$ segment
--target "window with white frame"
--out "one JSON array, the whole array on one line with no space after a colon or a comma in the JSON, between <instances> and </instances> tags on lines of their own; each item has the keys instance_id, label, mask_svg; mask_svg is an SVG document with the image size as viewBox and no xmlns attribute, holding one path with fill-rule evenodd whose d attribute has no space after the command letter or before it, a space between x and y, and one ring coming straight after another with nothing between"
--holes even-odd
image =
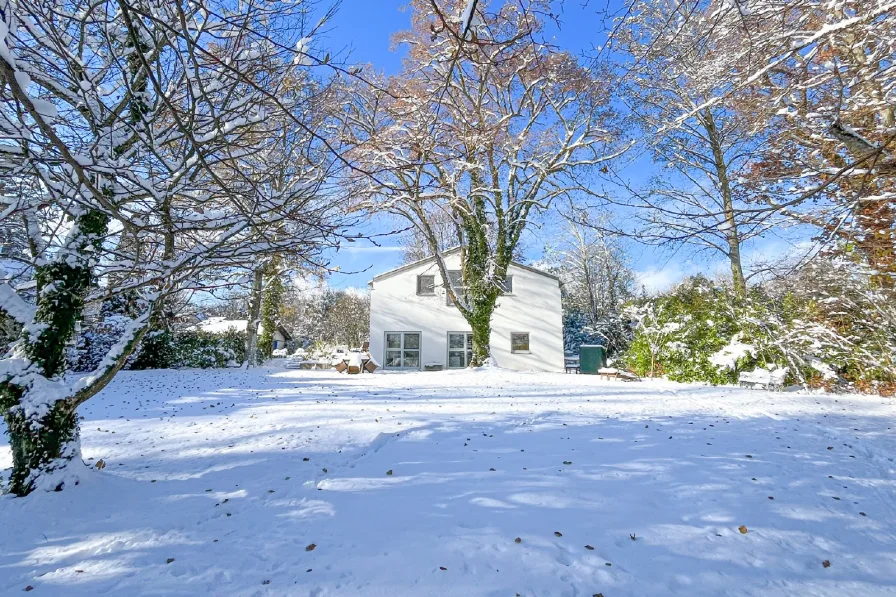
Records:
<instances>
[{"instance_id":1,"label":"window with white frame","mask_svg":"<svg viewBox=\"0 0 896 597\"><path fill-rule=\"evenodd\" d=\"M448 332L448 368L452 369L468 367L472 357L472 332Z\"/></svg>"},{"instance_id":2,"label":"window with white frame","mask_svg":"<svg viewBox=\"0 0 896 597\"><path fill-rule=\"evenodd\" d=\"M417 295L422 296L430 296L435 295L435 275L417 275Z\"/></svg>"},{"instance_id":3,"label":"window with white frame","mask_svg":"<svg viewBox=\"0 0 896 597\"><path fill-rule=\"evenodd\" d=\"M394 369L420 369L420 352L421 336L420 332L386 332L385 337L384 367Z\"/></svg>"},{"instance_id":4,"label":"window with white frame","mask_svg":"<svg viewBox=\"0 0 896 597\"><path fill-rule=\"evenodd\" d=\"M449 270L448 272L450 286L454 291L456 295L460 297L464 296L466 292L466 288L463 283L463 279L461 270ZM513 276L506 276L503 282L497 282L502 294L513 294ZM446 304L451 305L454 303L446 291Z\"/></svg>"},{"instance_id":5,"label":"window with white frame","mask_svg":"<svg viewBox=\"0 0 896 597\"><path fill-rule=\"evenodd\" d=\"M529 332L516 332L511 334L511 353L530 353L530 336Z\"/></svg>"},{"instance_id":6,"label":"window with white frame","mask_svg":"<svg viewBox=\"0 0 896 597\"><path fill-rule=\"evenodd\" d=\"M513 294L513 276L506 276L504 282L499 284L502 294Z\"/></svg>"},{"instance_id":7,"label":"window with white frame","mask_svg":"<svg viewBox=\"0 0 896 597\"><path fill-rule=\"evenodd\" d=\"M463 297L467 291L463 283L462 270L447 270L450 286L454 291L455 295L459 297ZM448 292L446 290L446 304L450 305L454 304Z\"/></svg>"}]
</instances>

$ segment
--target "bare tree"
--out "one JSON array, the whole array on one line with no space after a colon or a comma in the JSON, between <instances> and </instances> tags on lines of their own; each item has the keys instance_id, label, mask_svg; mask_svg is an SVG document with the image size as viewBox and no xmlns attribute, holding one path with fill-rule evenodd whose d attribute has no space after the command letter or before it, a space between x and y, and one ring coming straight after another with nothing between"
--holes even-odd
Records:
<instances>
[{"instance_id":1,"label":"bare tree","mask_svg":"<svg viewBox=\"0 0 896 597\"><path fill-rule=\"evenodd\" d=\"M630 5L630 12L615 32L614 43L624 58L620 67L625 73L621 94L641 132L643 143L656 164L662 167L662 174L654 176L646 188L637 188L618 177L625 190L620 201L640 223L636 236L647 243L664 245L686 243L701 249L721 253L728 260L735 293L743 300L747 288L740 246L746 241L764 233L775 223L770 213L748 209L753 198L745 181L752 165L751 157L764 143L763 129L756 130L749 113L726 104L707 104L723 83L726 72L718 57L728 52L732 43L739 43L737 30L711 31L711 19L701 10L702 0L637 0Z\"/></svg>"},{"instance_id":2,"label":"bare tree","mask_svg":"<svg viewBox=\"0 0 896 597\"><path fill-rule=\"evenodd\" d=\"M410 223L427 243L436 261L448 294L471 327L473 337L472 366L484 365L489 359L490 321L511 259L530 220L579 186L572 174L579 169L601 163L613 137L609 125L608 86L579 65L574 58L535 40L541 26L535 10L537 3L479 2L469 36L460 37L457 20L445 16L461 14L461 2L413 1L412 29L395 37L410 51L402 73L383 82L380 89L363 95L351 108L349 118L355 133L353 158L370 174L365 191L372 208L400 216ZM440 235L434 222L451 221L461 249L461 280L452 281L441 253Z\"/></svg>"},{"instance_id":3,"label":"bare tree","mask_svg":"<svg viewBox=\"0 0 896 597\"><path fill-rule=\"evenodd\" d=\"M271 188L268 179L248 175L239 183L223 175L266 146L272 115L284 114L318 144L326 144L327 135L288 96L289 80L307 63L307 43L294 44L302 28L298 15L312 5L292 2L241 3L237 10L211 2L163 3L140 0L74 0L63 5L51 2L10 2L0 14L3 21L0 54L0 167L6 180L35 179L43 193L4 196L4 216L22 217L27 226L30 279L37 291L33 302L7 284L0 284L0 310L22 326L22 335L0 362L0 406L7 424L14 458L9 490L21 496L37 488L60 489L78 474L68 465L80 457L77 407L107 385L173 295L228 285L251 261L289 250L299 256L336 242L333 225L319 221L318 201L330 177L326 167L305 173L302 185L282 192ZM86 307L125 294L134 296L132 321L93 372L73 382L65 377L64 349Z\"/></svg>"},{"instance_id":4,"label":"bare tree","mask_svg":"<svg viewBox=\"0 0 896 597\"><path fill-rule=\"evenodd\" d=\"M614 353L625 347L629 333L627 323L622 316L623 305L635 296L635 276L619 237L602 232L605 225L591 221L583 215L578 218L584 222L580 224L570 219L562 233L562 240L548 250L549 260L554 262L551 267L559 276L563 284L564 313L567 320L584 318L589 336L599 336L609 353Z\"/></svg>"}]
</instances>

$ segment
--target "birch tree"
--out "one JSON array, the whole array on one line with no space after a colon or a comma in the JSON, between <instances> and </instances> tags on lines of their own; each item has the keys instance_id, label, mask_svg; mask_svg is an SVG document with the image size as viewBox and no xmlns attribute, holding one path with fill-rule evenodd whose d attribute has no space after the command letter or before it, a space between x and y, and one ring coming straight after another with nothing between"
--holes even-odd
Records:
<instances>
[{"instance_id":1,"label":"birch tree","mask_svg":"<svg viewBox=\"0 0 896 597\"><path fill-rule=\"evenodd\" d=\"M409 52L402 71L363 96L346 111L354 134L352 157L368 175L363 191L371 208L401 216L426 240L448 294L473 331L472 367L488 362L491 320L513 253L531 220L579 186L574 176L580 169L602 163L613 142L608 84L578 64L575 58L537 40L541 29L536 2L477 2L466 37L458 27L467 2L412 1L412 28L394 39ZM461 282L451 284L433 215L450 220L461 248Z\"/></svg>"}]
</instances>

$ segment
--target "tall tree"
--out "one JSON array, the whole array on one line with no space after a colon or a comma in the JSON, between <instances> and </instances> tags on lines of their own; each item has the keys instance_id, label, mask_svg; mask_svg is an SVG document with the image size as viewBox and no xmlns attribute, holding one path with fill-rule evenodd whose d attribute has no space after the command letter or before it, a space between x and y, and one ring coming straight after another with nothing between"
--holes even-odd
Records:
<instances>
[{"instance_id":1,"label":"tall tree","mask_svg":"<svg viewBox=\"0 0 896 597\"><path fill-rule=\"evenodd\" d=\"M623 97L655 163L662 167L662 173L654 177L644 189L625 183L628 198L622 201L641 223L636 237L653 244L687 244L724 255L729 263L734 290L742 300L747 286L742 255L742 243L767 231L774 222L769 213L747 209L753 198L745 179L752 165L751 156L763 145L763 130L757 130L749 113L726 104L706 103L724 86L724 61L719 60L741 33L734 29L711 32L709 25L713 19L700 10L704 0L638 0L631 3L629 13L621 21L613 41L624 58L620 68L624 72Z\"/></svg>"},{"instance_id":2,"label":"tall tree","mask_svg":"<svg viewBox=\"0 0 896 597\"><path fill-rule=\"evenodd\" d=\"M595 337L607 347L608 353L613 354L625 348L629 335L628 325L622 316L623 305L635 296L635 276L629 265L629 260L619 238L601 232L605 225L590 221L584 214L576 218L582 222L568 221L562 233L562 238L556 245L549 247L547 252L551 270L558 274L562 282L565 333L573 335L573 326L584 326L577 335ZM567 349L577 350L575 338L565 338Z\"/></svg>"},{"instance_id":3,"label":"tall tree","mask_svg":"<svg viewBox=\"0 0 896 597\"><path fill-rule=\"evenodd\" d=\"M115 375L158 314L176 293L204 289L259 257L333 242L332 228L316 219L320 185L328 178L325 167L308 174L307 184L289 193L271 193L266 180L246 178L246 184L235 184L222 177L222 170L263 149L271 114L288 113L291 121L323 144L328 134L281 94L293 72L307 59L307 49L292 50L301 29L296 2L243 3L223 13L214 2L160 3L147 0L74 0L63 5L51 2L10 2L0 14L0 137L0 167L8 179L35 178L46 195L4 196L4 216L22 217L27 225L31 280L38 290L33 298L0 283L0 310L23 326L21 336L0 362L0 408L6 421L14 459L9 490L21 496L37 488L60 489L78 476L71 463L80 457L77 407L104 388ZM66 377L65 347L86 307L119 295L134 295L132 320L93 372L74 381ZM283 20L297 24L295 29L280 29Z\"/></svg>"},{"instance_id":4,"label":"tall tree","mask_svg":"<svg viewBox=\"0 0 896 597\"><path fill-rule=\"evenodd\" d=\"M281 306L284 293L284 285L281 277L282 273L276 261L269 267L266 286L262 303L261 316L261 333L258 343L258 351L261 359L267 359L272 356L274 336L281 324Z\"/></svg>"},{"instance_id":5,"label":"tall tree","mask_svg":"<svg viewBox=\"0 0 896 597\"><path fill-rule=\"evenodd\" d=\"M472 366L484 365L490 357L491 318L513 254L532 219L580 185L573 176L580 168L601 163L613 139L607 80L592 75L568 54L537 41L542 26L537 14L546 2L478 2L466 37L458 28L458 19L468 2L414 0L411 29L396 36L395 41L409 50L402 71L350 106L347 115L355 133L353 157L366 173L364 191L372 208L405 218L428 244L449 295L473 331ZM433 213L451 222L461 248L461 284L451 283Z\"/></svg>"}]
</instances>

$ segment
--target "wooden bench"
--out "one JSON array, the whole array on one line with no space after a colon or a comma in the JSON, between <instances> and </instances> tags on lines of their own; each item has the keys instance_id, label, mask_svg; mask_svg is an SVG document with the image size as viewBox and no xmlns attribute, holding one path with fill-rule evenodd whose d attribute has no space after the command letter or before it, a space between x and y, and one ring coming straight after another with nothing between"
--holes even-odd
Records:
<instances>
[{"instance_id":1,"label":"wooden bench","mask_svg":"<svg viewBox=\"0 0 896 597\"><path fill-rule=\"evenodd\" d=\"M614 368L602 368L598 370L598 375L602 378L610 380L613 379L629 382L630 381L641 381L640 377L632 373L625 371L621 371Z\"/></svg>"}]
</instances>

